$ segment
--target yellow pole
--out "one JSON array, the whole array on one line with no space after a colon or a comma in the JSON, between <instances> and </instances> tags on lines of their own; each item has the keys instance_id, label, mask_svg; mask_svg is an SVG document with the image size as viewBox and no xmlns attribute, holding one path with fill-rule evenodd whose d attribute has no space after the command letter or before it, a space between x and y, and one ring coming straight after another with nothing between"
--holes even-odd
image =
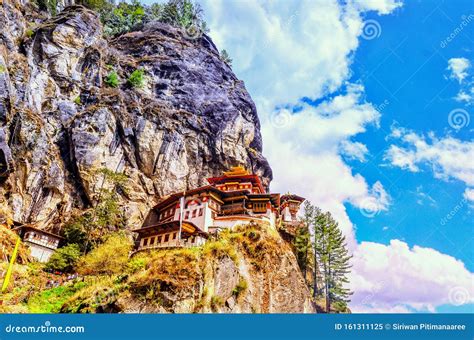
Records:
<instances>
[{"instance_id":1,"label":"yellow pole","mask_svg":"<svg viewBox=\"0 0 474 340\"><path fill-rule=\"evenodd\" d=\"M1 291L3 294L7 288L12 275L13 267L14 263L15 263L21 241L20 237L18 237L12 256L10 260L9 266L6 274L4 280Z\"/></svg>"}]
</instances>

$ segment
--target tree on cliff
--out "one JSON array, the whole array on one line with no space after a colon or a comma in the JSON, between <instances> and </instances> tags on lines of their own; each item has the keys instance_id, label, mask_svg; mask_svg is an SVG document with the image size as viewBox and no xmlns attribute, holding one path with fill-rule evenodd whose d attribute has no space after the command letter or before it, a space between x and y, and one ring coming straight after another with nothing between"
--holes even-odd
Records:
<instances>
[{"instance_id":1,"label":"tree on cliff","mask_svg":"<svg viewBox=\"0 0 474 340\"><path fill-rule=\"evenodd\" d=\"M350 300L349 298L352 293L347 287L348 281L347 275L350 271L350 266L349 262L352 256L348 252L346 241L337 223L329 212L323 213L320 208L313 206L308 201L305 205L305 213L304 220L311 228L313 235L313 251L315 267L313 285L313 296L316 297L323 294L326 302L326 311L330 313L331 305L336 304L340 305L343 309ZM317 276L318 270L322 276L321 281L323 286L319 292L317 286L318 280Z\"/></svg>"}]
</instances>

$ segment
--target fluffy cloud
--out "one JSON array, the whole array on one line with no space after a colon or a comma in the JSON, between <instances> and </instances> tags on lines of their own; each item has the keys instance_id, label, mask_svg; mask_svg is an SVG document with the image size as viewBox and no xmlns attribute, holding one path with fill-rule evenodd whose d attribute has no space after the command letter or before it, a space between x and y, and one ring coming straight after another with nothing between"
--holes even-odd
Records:
<instances>
[{"instance_id":1,"label":"fluffy cloud","mask_svg":"<svg viewBox=\"0 0 474 340\"><path fill-rule=\"evenodd\" d=\"M350 74L351 54L358 46L358 39L364 25L361 15L368 11L376 11L384 15L402 4L398 1L349 1L344 6L336 1L316 0L289 1L285 0L263 1L248 0L238 1L216 0L201 1L206 14L212 37L216 45L229 51L234 60L234 70L243 79L261 109L261 114L279 104L296 102L303 96L318 98L339 88Z\"/></svg>"},{"instance_id":2,"label":"fluffy cloud","mask_svg":"<svg viewBox=\"0 0 474 340\"><path fill-rule=\"evenodd\" d=\"M415 133L404 128L394 127L390 136L403 145L398 145L392 144L385 153L384 159L394 166L413 172L418 172L423 169L428 168L432 170L435 177L445 180L455 179L463 182L470 187L474 186L474 142L470 141L463 141L449 136L442 138L437 138L431 133L427 137ZM471 198L472 190L469 190L466 195Z\"/></svg>"},{"instance_id":3,"label":"fluffy cloud","mask_svg":"<svg viewBox=\"0 0 474 340\"><path fill-rule=\"evenodd\" d=\"M357 270L352 275L351 285L355 293L353 297L353 312L408 312L416 310L420 311L434 311L437 306L447 304L457 305L469 303L474 303L474 274L468 271L462 262L450 256L441 253L433 249L416 246L410 249L406 243L398 240L392 240L389 245L385 245L369 242L362 242L354 253L353 264Z\"/></svg>"},{"instance_id":4,"label":"fluffy cloud","mask_svg":"<svg viewBox=\"0 0 474 340\"><path fill-rule=\"evenodd\" d=\"M455 99L460 102L464 102L467 104L472 104L474 100L474 76L469 72L472 68L471 62L465 58L452 58L448 60L448 65L447 69L450 73L449 78L457 80L460 86L460 90L456 96Z\"/></svg>"},{"instance_id":5,"label":"fluffy cloud","mask_svg":"<svg viewBox=\"0 0 474 340\"><path fill-rule=\"evenodd\" d=\"M345 140L341 142L340 147L340 152L345 156L350 159L357 160L364 162L366 161L366 154L368 154L368 151L367 146L359 142L353 142L346 140Z\"/></svg>"},{"instance_id":6,"label":"fluffy cloud","mask_svg":"<svg viewBox=\"0 0 474 340\"><path fill-rule=\"evenodd\" d=\"M447 69L451 72L450 77L455 79L460 83L464 82L463 81L468 75L467 71L470 67L471 66L469 60L465 58L452 58L448 60L448 67Z\"/></svg>"},{"instance_id":7,"label":"fluffy cloud","mask_svg":"<svg viewBox=\"0 0 474 340\"><path fill-rule=\"evenodd\" d=\"M474 203L474 189L469 189L469 188L465 190L464 195L463 195L466 200Z\"/></svg>"},{"instance_id":8,"label":"fluffy cloud","mask_svg":"<svg viewBox=\"0 0 474 340\"><path fill-rule=\"evenodd\" d=\"M366 131L367 126L377 126L380 116L373 106L362 99L363 87L359 85L347 84L345 93L322 102L316 107L304 104L296 114L286 109L278 110L263 121L263 133L267 155L271 162L275 179L272 185L273 190L284 192L291 190L306 197L323 209L331 211L338 220L352 247L356 246L352 225L346 213L344 203L349 202L355 206L371 212L386 210L389 203L389 196L385 191L381 183L377 182L370 186L361 175L353 173L340 154L340 146L351 143L349 138ZM367 150L359 143L357 148Z\"/></svg>"}]
</instances>

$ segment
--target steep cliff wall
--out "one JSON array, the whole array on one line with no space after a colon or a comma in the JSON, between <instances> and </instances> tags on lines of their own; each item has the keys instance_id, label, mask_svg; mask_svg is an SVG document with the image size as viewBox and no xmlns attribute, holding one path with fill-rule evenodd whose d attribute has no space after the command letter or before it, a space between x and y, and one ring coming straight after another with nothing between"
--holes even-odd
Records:
<instances>
[{"instance_id":1,"label":"steep cliff wall","mask_svg":"<svg viewBox=\"0 0 474 340\"><path fill-rule=\"evenodd\" d=\"M243 84L220 58L218 51L208 36L191 36L180 29L157 22L149 24L140 30L109 40L103 38L102 27L95 13L81 6L70 6L54 17L40 12L27 0L0 0L0 217L8 217L22 223L34 223L45 229L60 227L73 213L82 211L96 204L103 189L109 184L104 181L104 169L125 174L127 179L119 199L130 229L138 227L159 198L172 192L205 184L205 179L238 164L262 176L265 185L271 182L271 169L263 156L259 122L255 106ZM158 252L144 256L145 267L108 278L91 276L83 277L86 286L61 307L65 312L314 312L311 297L291 249L273 229L253 225L231 233L224 233L201 248ZM133 87L127 80L134 70L144 69L145 81L141 88ZM107 86L105 79L115 69L120 81L117 87ZM23 287L38 289L38 285L31 283ZM135 265L141 262L133 257L130 262Z\"/></svg>"},{"instance_id":2,"label":"steep cliff wall","mask_svg":"<svg viewBox=\"0 0 474 340\"><path fill-rule=\"evenodd\" d=\"M49 19L37 12L27 0L3 0L0 10L0 134L0 205L15 221L38 223L41 227L50 228L64 222L75 209L81 210L93 205L103 184L103 175L99 170L104 168L127 175L126 189L121 194L121 203L126 212L129 227L138 227L156 199L172 192L204 184L205 178L218 174L234 165L243 165L262 176L267 185L271 179L271 169L263 156L259 122L254 104L241 81L236 78L229 66L220 60L218 51L208 36L190 37L181 30L161 23L150 24L140 31L126 34L110 41L103 40L101 25L95 13L80 6L69 6L57 16ZM128 76L139 67L145 71L146 79L143 89L134 88L127 83ZM116 69L121 85L116 88L108 87L104 81L111 69Z\"/></svg>"},{"instance_id":3,"label":"steep cliff wall","mask_svg":"<svg viewBox=\"0 0 474 340\"><path fill-rule=\"evenodd\" d=\"M78 292L62 306L61 312L114 312L137 313L209 313L213 312L228 313L311 313L316 311L310 293L298 267L295 255L274 229L270 229L268 225L251 224L242 226L231 232L222 232L217 239L208 241L203 248L165 250L136 254L127 267L138 269L124 272L120 276L92 281L86 289Z\"/></svg>"}]
</instances>

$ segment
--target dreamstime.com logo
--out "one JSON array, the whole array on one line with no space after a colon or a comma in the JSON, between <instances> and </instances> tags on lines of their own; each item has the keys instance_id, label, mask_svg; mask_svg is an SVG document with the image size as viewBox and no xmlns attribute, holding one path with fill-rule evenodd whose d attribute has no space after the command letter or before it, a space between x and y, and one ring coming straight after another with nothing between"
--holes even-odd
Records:
<instances>
[{"instance_id":1,"label":"dreamstime.com logo","mask_svg":"<svg viewBox=\"0 0 474 340\"><path fill-rule=\"evenodd\" d=\"M379 206L374 198L366 198L361 204L359 208L360 211L362 215L368 218L372 218L376 216L380 211Z\"/></svg>"},{"instance_id":2,"label":"dreamstime.com logo","mask_svg":"<svg viewBox=\"0 0 474 340\"><path fill-rule=\"evenodd\" d=\"M450 303L456 306L459 306L470 302L471 301L471 297L467 289L463 287L455 287L451 288L448 294L449 300Z\"/></svg>"},{"instance_id":3,"label":"dreamstime.com logo","mask_svg":"<svg viewBox=\"0 0 474 340\"><path fill-rule=\"evenodd\" d=\"M46 321L43 325L29 326L18 326L10 324L4 328L5 332L11 334L38 334L68 333L81 333L79 334L85 333L85 327L81 326L53 326L50 321Z\"/></svg>"},{"instance_id":4,"label":"dreamstime.com logo","mask_svg":"<svg viewBox=\"0 0 474 340\"><path fill-rule=\"evenodd\" d=\"M372 19L368 19L370 20L365 21L363 26L362 31L361 37L366 40L372 40L377 38L380 37L381 33L382 33L382 29L378 21Z\"/></svg>"},{"instance_id":5,"label":"dreamstime.com logo","mask_svg":"<svg viewBox=\"0 0 474 340\"><path fill-rule=\"evenodd\" d=\"M292 116L288 110L282 110L278 112L274 112L270 117L270 121L272 125L273 126L277 128L283 128L287 126L291 123L293 117Z\"/></svg>"},{"instance_id":6,"label":"dreamstime.com logo","mask_svg":"<svg viewBox=\"0 0 474 340\"><path fill-rule=\"evenodd\" d=\"M470 122L470 115L467 111L463 109L458 108L453 110L448 114L448 123L453 129L458 130L459 130L465 127L468 127Z\"/></svg>"}]
</instances>

